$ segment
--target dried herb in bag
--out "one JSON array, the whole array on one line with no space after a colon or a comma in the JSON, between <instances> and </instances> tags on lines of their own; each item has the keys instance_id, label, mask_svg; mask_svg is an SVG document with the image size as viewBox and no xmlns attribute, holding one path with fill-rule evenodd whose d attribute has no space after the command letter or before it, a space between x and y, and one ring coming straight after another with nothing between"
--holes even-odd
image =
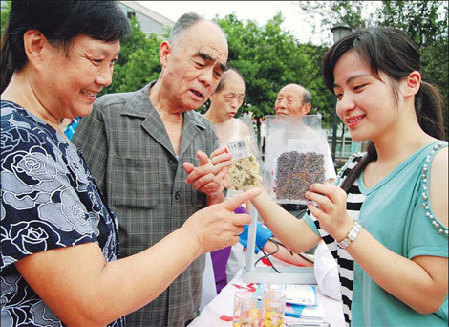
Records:
<instances>
[{"instance_id":1,"label":"dried herb in bag","mask_svg":"<svg viewBox=\"0 0 449 327\"><path fill-rule=\"evenodd\" d=\"M276 196L277 200L290 200L307 201L304 194L310 189L310 185L316 183L323 183L325 180L324 155L319 153L311 152L306 152L302 153L295 151L283 152L277 159L276 182Z\"/></svg>"},{"instance_id":2,"label":"dried herb in bag","mask_svg":"<svg viewBox=\"0 0 449 327\"><path fill-rule=\"evenodd\" d=\"M263 186L263 179L260 173L260 167L258 161L255 156L248 151L252 146L251 138L247 137L246 139L235 142L228 143L228 148L230 151L237 159L233 160L229 169L229 173L231 178L231 188L237 190L246 190L252 187L259 187ZM240 145L240 151L235 149Z\"/></svg>"}]
</instances>

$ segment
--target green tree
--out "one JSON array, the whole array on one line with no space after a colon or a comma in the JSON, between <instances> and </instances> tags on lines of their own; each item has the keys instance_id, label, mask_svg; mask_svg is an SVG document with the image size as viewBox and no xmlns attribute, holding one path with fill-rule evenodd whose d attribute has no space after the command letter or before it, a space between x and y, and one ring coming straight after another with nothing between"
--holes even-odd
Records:
<instances>
[{"instance_id":1,"label":"green tree","mask_svg":"<svg viewBox=\"0 0 449 327\"><path fill-rule=\"evenodd\" d=\"M329 48L324 45L317 46L310 44L305 44L299 45L308 56L308 62L309 70L308 68L309 79L308 84L302 84L310 90L312 97L312 107L311 114L319 113L323 116L322 121L322 126L329 129L331 128L333 119L333 114L335 106L335 98L325 85L322 76L322 59Z\"/></svg>"},{"instance_id":2,"label":"green tree","mask_svg":"<svg viewBox=\"0 0 449 327\"><path fill-rule=\"evenodd\" d=\"M278 93L283 86L292 83L297 83L305 86L310 90L312 97L312 114L318 113L322 115L322 127L330 128L332 124L332 114L335 104L335 100L331 93L325 89L321 72L321 60L328 47L309 44L300 44L291 33L282 31L283 16L278 13L261 28L253 20L239 21L233 13L220 19L216 16L215 21L222 27L227 36L229 50L228 63L239 70L245 78L247 89L245 102L240 111L240 115L250 111L257 118L274 114L274 103Z\"/></svg>"},{"instance_id":3,"label":"green tree","mask_svg":"<svg viewBox=\"0 0 449 327\"><path fill-rule=\"evenodd\" d=\"M11 7L11 1L2 1L1 16L1 35L3 35L6 27L8 23L9 15Z\"/></svg>"},{"instance_id":4,"label":"green tree","mask_svg":"<svg viewBox=\"0 0 449 327\"><path fill-rule=\"evenodd\" d=\"M437 86L442 94L447 105L449 97L449 69L448 20L448 3L444 1L429 1L425 0L415 1L377 1L373 2L345 1L339 1L299 2L300 8L306 12L309 22L313 25L315 32L328 33L333 24L340 22L345 22L355 30L371 26L388 26L400 29L412 39L419 49L421 56L423 79ZM446 104L444 114L446 123L449 117ZM447 138L449 136L449 127L447 123L445 125ZM314 21L320 21L314 25ZM331 40L330 34L327 40Z\"/></svg>"},{"instance_id":5,"label":"green tree","mask_svg":"<svg viewBox=\"0 0 449 327\"><path fill-rule=\"evenodd\" d=\"M446 138L449 138L449 128L448 124L449 116L447 105L449 98L449 50L448 35L449 31L448 22L448 3L445 1L424 1L383 1L382 9L378 15L379 26L390 26L395 27L403 31L412 39L419 49L421 55L423 80L427 81L437 86L444 97L446 103L444 112L445 122Z\"/></svg>"},{"instance_id":6,"label":"green tree","mask_svg":"<svg viewBox=\"0 0 449 327\"><path fill-rule=\"evenodd\" d=\"M258 118L274 113L274 104L277 94L282 87L290 83L299 83L309 88L314 99L314 107L327 119L330 115L330 110L327 98L322 96L322 83L315 81L318 77L321 81L321 64L316 52L323 53L323 49L310 44L300 45L290 33L282 31L281 26L283 18L279 12L261 28L253 20L239 21L233 13L222 18L215 18L216 22L221 26L227 35L229 51L228 63L239 70L245 78L247 89L247 95L241 113L250 111ZM323 99L326 103L321 107Z\"/></svg>"},{"instance_id":7,"label":"green tree","mask_svg":"<svg viewBox=\"0 0 449 327\"><path fill-rule=\"evenodd\" d=\"M112 93L131 92L139 89L152 80L156 79L159 75L160 71L159 52L159 46L161 39L158 35L154 34L147 36L141 31L137 19L133 17L130 22L131 28L131 32L129 36L121 42L121 48L118 61L115 66L112 85L102 91L101 95Z\"/></svg>"},{"instance_id":8,"label":"green tree","mask_svg":"<svg viewBox=\"0 0 449 327\"><path fill-rule=\"evenodd\" d=\"M312 28L314 34L321 35L321 44L325 46L330 46L333 41L331 30L332 26L338 23L346 23L354 30L360 28L364 28L373 25L372 17L373 17L372 13L375 12L380 3L379 1L370 1L366 2L358 1L299 1L298 5L303 12L306 21Z\"/></svg>"}]
</instances>

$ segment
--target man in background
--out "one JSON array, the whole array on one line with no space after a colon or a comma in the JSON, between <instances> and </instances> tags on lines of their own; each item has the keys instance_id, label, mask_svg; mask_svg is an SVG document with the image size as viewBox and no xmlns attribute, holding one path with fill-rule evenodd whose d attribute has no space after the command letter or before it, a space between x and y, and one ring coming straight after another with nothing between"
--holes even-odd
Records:
<instances>
[{"instance_id":1,"label":"man in background","mask_svg":"<svg viewBox=\"0 0 449 327\"><path fill-rule=\"evenodd\" d=\"M245 82L242 75L234 68L229 68L224 74L215 92L210 98L210 105L204 116L214 124L222 123L229 120L233 120L244 101L246 88Z\"/></svg>"},{"instance_id":2,"label":"man in background","mask_svg":"<svg viewBox=\"0 0 449 327\"><path fill-rule=\"evenodd\" d=\"M298 116L302 117L310 113L311 107L311 100L312 100L310 92L305 88L298 84L288 84L282 88L279 92L275 102L275 111L276 115Z\"/></svg>"},{"instance_id":3,"label":"man in background","mask_svg":"<svg viewBox=\"0 0 449 327\"><path fill-rule=\"evenodd\" d=\"M303 117L309 114L311 109L311 103L312 99L310 91L298 84L288 84L280 90L276 99L274 107L276 116L292 116ZM326 180L332 183L336 179L336 175L332 159L329 145L327 143L327 160L324 160L327 164L325 168L326 172ZM298 218L302 216L307 208L305 205L295 204L283 204L282 206L292 214Z\"/></svg>"}]
</instances>

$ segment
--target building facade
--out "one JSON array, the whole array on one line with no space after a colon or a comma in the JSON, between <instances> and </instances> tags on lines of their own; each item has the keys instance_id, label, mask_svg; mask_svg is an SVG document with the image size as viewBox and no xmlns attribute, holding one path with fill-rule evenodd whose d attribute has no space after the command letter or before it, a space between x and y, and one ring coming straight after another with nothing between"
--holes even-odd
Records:
<instances>
[{"instance_id":1,"label":"building facade","mask_svg":"<svg viewBox=\"0 0 449 327\"><path fill-rule=\"evenodd\" d=\"M149 9L135 1L119 1L118 3L120 8L130 20L133 17L135 17L139 23L141 31L144 32L147 36L152 33L160 35L164 35L168 33L175 23L169 19L163 16L156 12Z\"/></svg>"}]
</instances>

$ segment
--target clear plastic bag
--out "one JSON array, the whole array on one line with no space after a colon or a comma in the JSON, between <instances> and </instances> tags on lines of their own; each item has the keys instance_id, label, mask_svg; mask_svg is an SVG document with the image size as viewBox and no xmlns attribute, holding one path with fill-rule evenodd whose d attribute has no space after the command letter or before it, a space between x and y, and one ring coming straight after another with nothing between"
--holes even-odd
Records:
<instances>
[{"instance_id":1,"label":"clear plastic bag","mask_svg":"<svg viewBox=\"0 0 449 327\"><path fill-rule=\"evenodd\" d=\"M231 119L219 124L214 125L221 146L226 147L233 157L232 164L229 168L229 172L231 180L231 189L239 191L244 191L252 187L266 187L267 183L264 180L263 162L262 162L259 149L257 145L257 141L252 124L251 115L247 114L238 119Z\"/></svg>"},{"instance_id":2,"label":"clear plastic bag","mask_svg":"<svg viewBox=\"0 0 449 327\"><path fill-rule=\"evenodd\" d=\"M308 201L303 194L310 189L310 185L316 183L323 183L326 179L326 170L328 157L328 145L325 132L321 128L321 116L317 115L309 115L304 117L292 116L266 116L266 122L267 130L265 154L265 167L268 171L270 176L270 194L275 201L279 203L306 204Z\"/></svg>"}]
</instances>

